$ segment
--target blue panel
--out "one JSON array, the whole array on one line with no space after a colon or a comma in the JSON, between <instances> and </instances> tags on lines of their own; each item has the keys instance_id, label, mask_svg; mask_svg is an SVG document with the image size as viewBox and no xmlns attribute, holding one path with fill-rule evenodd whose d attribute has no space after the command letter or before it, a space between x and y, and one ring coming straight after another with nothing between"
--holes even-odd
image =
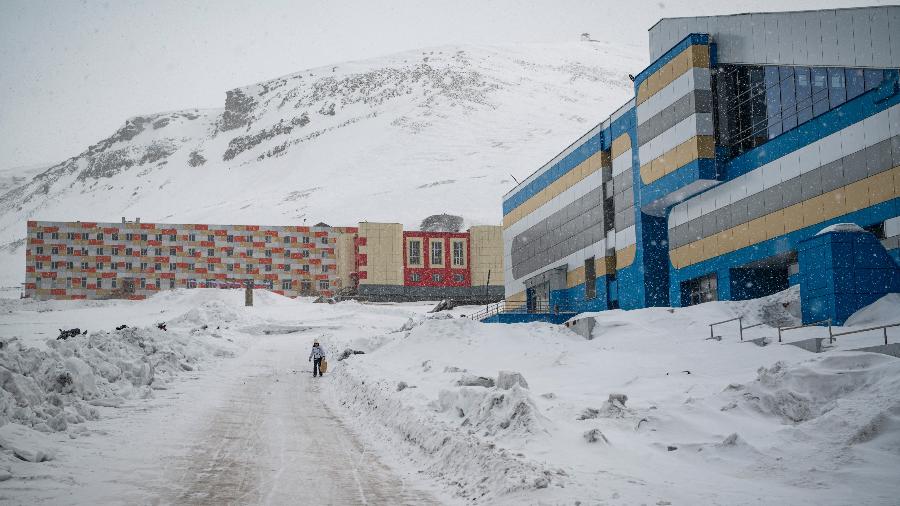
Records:
<instances>
[{"instance_id":1,"label":"blue panel","mask_svg":"<svg viewBox=\"0 0 900 506\"><path fill-rule=\"evenodd\" d=\"M709 34L701 34L693 33L688 35L635 77L634 84L636 91L640 84L670 61L689 47L693 45L709 45Z\"/></svg>"},{"instance_id":2,"label":"blue panel","mask_svg":"<svg viewBox=\"0 0 900 506\"><path fill-rule=\"evenodd\" d=\"M641 181L640 199L641 207L645 207L662 198L699 180L714 180L718 179L715 160L709 159L697 159L645 186Z\"/></svg>"}]
</instances>

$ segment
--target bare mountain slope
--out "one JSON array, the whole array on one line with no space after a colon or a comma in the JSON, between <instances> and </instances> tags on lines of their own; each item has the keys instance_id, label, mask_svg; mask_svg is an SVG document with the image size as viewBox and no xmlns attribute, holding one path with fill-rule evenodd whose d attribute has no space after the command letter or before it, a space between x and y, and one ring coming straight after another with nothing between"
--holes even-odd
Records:
<instances>
[{"instance_id":1,"label":"bare mountain slope","mask_svg":"<svg viewBox=\"0 0 900 506\"><path fill-rule=\"evenodd\" d=\"M510 175L525 177L626 100L632 92L627 74L642 66L636 55L603 44L582 42L569 44L434 48L305 71L228 91L223 109L181 111L132 117L118 132L0 196L0 248L4 249L0 285L18 284L23 278L25 220L31 219L111 221L138 216L147 221L288 224L324 222L347 225L363 220L400 222L413 227L427 215L446 212L463 216L468 224L500 223L501 197L513 184Z\"/></svg>"}]
</instances>

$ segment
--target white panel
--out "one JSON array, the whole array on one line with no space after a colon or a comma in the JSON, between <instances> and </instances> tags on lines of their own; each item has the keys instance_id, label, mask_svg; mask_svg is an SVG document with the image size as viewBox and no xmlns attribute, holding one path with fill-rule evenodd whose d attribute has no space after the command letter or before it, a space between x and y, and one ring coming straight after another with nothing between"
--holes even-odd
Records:
<instances>
[{"instance_id":1,"label":"white panel","mask_svg":"<svg viewBox=\"0 0 900 506\"><path fill-rule=\"evenodd\" d=\"M697 218L701 215L701 206L697 203L696 199L693 199L687 203L688 207L687 222Z\"/></svg>"},{"instance_id":2,"label":"white panel","mask_svg":"<svg viewBox=\"0 0 900 506\"><path fill-rule=\"evenodd\" d=\"M764 188L769 188L778 184L781 182L781 170L779 160L774 161L769 163L757 170L762 170Z\"/></svg>"},{"instance_id":3,"label":"white panel","mask_svg":"<svg viewBox=\"0 0 900 506\"><path fill-rule=\"evenodd\" d=\"M753 195L762 191L763 189L763 179L762 174L759 170L754 170L747 174L747 196Z\"/></svg>"},{"instance_id":4,"label":"white panel","mask_svg":"<svg viewBox=\"0 0 900 506\"><path fill-rule=\"evenodd\" d=\"M900 105L896 105L898 106L894 106L888 110L889 114L889 121L890 135L895 136L900 135Z\"/></svg>"},{"instance_id":5,"label":"white panel","mask_svg":"<svg viewBox=\"0 0 900 506\"><path fill-rule=\"evenodd\" d=\"M886 8L877 8L871 17L869 26L872 40L871 44L873 53L872 65L876 67L895 67L891 59L890 46L890 40L891 36L888 17L890 9Z\"/></svg>"},{"instance_id":6,"label":"white panel","mask_svg":"<svg viewBox=\"0 0 900 506\"><path fill-rule=\"evenodd\" d=\"M796 56L797 48L797 42L799 38L805 39L805 20L799 14L791 18L781 17L779 19L778 28L780 44L780 62L785 65L792 65L797 64L798 60Z\"/></svg>"},{"instance_id":7,"label":"white panel","mask_svg":"<svg viewBox=\"0 0 900 506\"><path fill-rule=\"evenodd\" d=\"M873 54L871 30L871 18L872 12L868 9L858 9L852 11L852 28L853 38L852 43L847 44L855 54L855 56L849 65L868 67L873 65Z\"/></svg>"},{"instance_id":8,"label":"white panel","mask_svg":"<svg viewBox=\"0 0 900 506\"><path fill-rule=\"evenodd\" d=\"M885 221L884 226L885 237L892 237L900 234L900 217L895 217L889 219Z\"/></svg>"},{"instance_id":9,"label":"white panel","mask_svg":"<svg viewBox=\"0 0 900 506\"><path fill-rule=\"evenodd\" d=\"M782 181L787 181L800 175L800 170L799 155L796 151L791 153L790 153L781 158L781 174Z\"/></svg>"},{"instance_id":10,"label":"white panel","mask_svg":"<svg viewBox=\"0 0 900 506\"><path fill-rule=\"evenodd\" d=\"M841 131L841 140L843 157L854 153L864 148L864 138L863 123L859 122L848 127Z\"/></svg>"},{"instance_id":11,"label":"white panel","mask_svg":"<svg viewBox=\"0 0 900 506\"><path fill-rule=\"evenodd\" d=\"M801 174L811 171L821 166L820 159L819 148L817 144L813 144L806 146L799 151L800 169Z\"/></svg>"},{"instance_id":12,"label":"white panel","mask_svg":"<svg viewBox=\"0 0 900 506\"><path fill-rule=\"evenodd\" d=\"M746 46L741 53L752 51L752 55L756 56L756 59L764 58L766 52L765 29L765 14L759 14L755 13L748 16L746 28L751 35L752 41L752 46ZM744 61L750 62L751 60L745 57Z\"/></svg>"},{"instance_id":13,"label":"white panel","mask_svg":"<svg viewBox=\"0 0 900 506\"><path fill-rule=\"evenodd\" d=\"M841 148L841 139L840 132L835 133L830 135L817 142L820 150L820 160L822 165L832 162L842 157Z\"/></svg>"},{"instance_id":14,"label":"white panel","mask_svg":"<svg viewBox=\"0 0 900 506\"><path fill-rule=\"evenodd\" d=\"M866 146L871 146L879 142L886 140L890 136L889 111L884 111L863 120L864 126L865 142Z\"/></svg>"},{"instance_id":15,"label":"white panel","mask_svg":"<svg viewBox=\"0 0 900 506\"><path fill-rule=\"evenodd\" d=\"M856 65L856 59L854 45L854 35L855 29L854 22L854 18L859 18L859 10L839 10L835 12L838 52L835 56L837 61L846 66L852 66ZM867 36L864 40L868 40Z\"/></svg>"}]
</instances>

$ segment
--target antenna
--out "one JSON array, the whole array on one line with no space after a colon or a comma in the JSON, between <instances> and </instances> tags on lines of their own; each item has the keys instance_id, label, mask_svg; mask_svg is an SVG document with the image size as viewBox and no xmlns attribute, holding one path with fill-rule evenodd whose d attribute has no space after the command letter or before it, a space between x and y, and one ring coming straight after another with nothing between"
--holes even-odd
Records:
<instances>
[{"instance_id":1,"label":"antenna","mask_svg":"<svg viewBox=\"0 0 900 506\"><path fill-rule=\"evenodd\" d=\"M522 184L511 174L509 174L512 178L517 184L517 185Z\"/></svg>"}]
</instances>

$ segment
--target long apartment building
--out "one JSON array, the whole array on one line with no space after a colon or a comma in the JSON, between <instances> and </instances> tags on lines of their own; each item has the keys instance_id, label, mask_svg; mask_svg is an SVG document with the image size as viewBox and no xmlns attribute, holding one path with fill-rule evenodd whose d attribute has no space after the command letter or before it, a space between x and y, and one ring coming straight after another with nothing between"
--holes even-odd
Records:
<instances>
[{"instance_id":1,"label":"long apartment building","mask_svg":"<svg viewBox=\"0 0 900 506\"><path fill-rule=\"evenodd\" d=\"M27 230L25 296L41 299L91 299L120 298L143 299L161 290L181 288L241 288L249 285L288 296L346 294L381 300L427 300L452 298L482 301L500 299L503 292L502 251L499 226L477 226L460 233L403 231L400 224L360 223L358 227L229 225L144 223L123 221L118 223L28 221Z\"/></svg>"},{"instance_id":2,"label":"long apartment building","mask_svg":"<svg viewBox=\"0 0 900 506\"><path fill-rule=\"evenodd\" d=\"M652 306L683 306L711 300L736 300L763 296L800 283L805 321L825 314L836 321L885 293L900 291L900 101L900 6L663 19L649 30L651 64L634 77L634 98L505 195L502 203L506 307L521 305L538 314L545 307L566 313ZM854 223L869 233L830 242L855 242L856 253L839 265L824 265L838 254L803 255L813 237L829 225ZM852 272L854 280L841 279L841 272Z\"/></svg>"}]
</instances>

